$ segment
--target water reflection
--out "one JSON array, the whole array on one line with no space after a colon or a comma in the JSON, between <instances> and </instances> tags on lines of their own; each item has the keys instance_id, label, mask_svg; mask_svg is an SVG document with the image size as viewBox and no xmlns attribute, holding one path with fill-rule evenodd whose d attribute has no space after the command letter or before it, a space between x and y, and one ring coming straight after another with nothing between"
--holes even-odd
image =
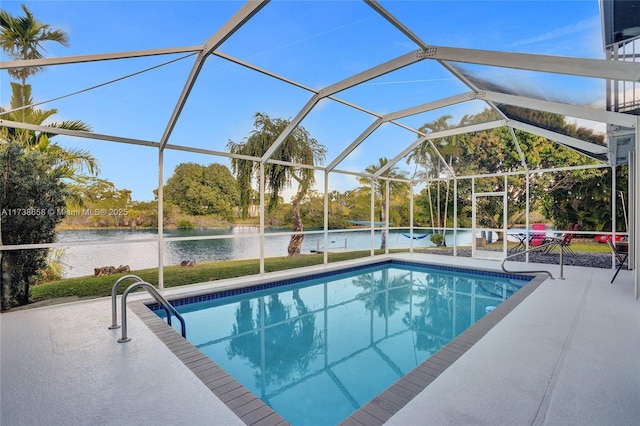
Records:
<instances>
[{"instance_id":1,"label":"water reflection","mask_svg":"<svg viewBox=\"0 0 640 426\"><path fill-rule=\"evenodd\" d=\"M360 272L315 281L297 288L282 287L243 296L235 296L229 301L206 302L211 306L206 312L196 309L197 304L183 312L189 328L189 339L244 385L294 425L315 424L336 424L419 364L484 315L511 293L497 291L508 286L515 290L517 286L505 280L489 277L470 278L446 271L422 271L401 268L372 267ZM199 321L203 323L204 330L197 330Z\"/></svg>"},{"instance_id":2,"label":"water reflection","mask_svg":"<svg viewBox=\"0 0 640 426\"><path fill-rule=\"evenodd\" d=\"M255 300L241 301L235 312L235 323L232 328L230 342L226 352L230 359L237 356L247 359L256 370L254 374L257 387L263 387L272 383L289 380L293 377L301 377L308 371L310 361L316 357L324 345L322 332L315 329L315 314L310 314L299 294L299 290L292 290L297 315L291 319L292 305L282 303L278 294Z\"/></svg>"},{"instance_id":3,"label":"water reflection","mask_svg":"<svg viewBox=\"0 0 640 426\"><path fill-rule=\"evenodd\" d=\"M416 301L414 305L419 313L413 315L409 311L404 314L403 323L416 332L416 349L432 353L436 351L449 341L455 337L455 326L454 315L458 315L463 318L468 315L463 306L459 306L460 310L453 308L457 297L465 297L458 294L449 286L454 277L445 277L431 276L429 286L421 286L416 289ZM439 278L443 281L440 286L435 285Z\"/></svg>"},{"instance_id":4,"label":"water reflection","mask_svg":"<svg viewBox=\"0 0 640 426\"><path fill-rule=\"evenodd\" d=\"M378 278L374 273L363 274L352 281L354 285L365 290L357 295L362 298L366 309L372 310L378 314L378 317L388 317L394 314L402 307L408 304L412 291L411 282L408 278L410 273L389 277L389 270L382 270Z\"/></svg>"}]
</instances>

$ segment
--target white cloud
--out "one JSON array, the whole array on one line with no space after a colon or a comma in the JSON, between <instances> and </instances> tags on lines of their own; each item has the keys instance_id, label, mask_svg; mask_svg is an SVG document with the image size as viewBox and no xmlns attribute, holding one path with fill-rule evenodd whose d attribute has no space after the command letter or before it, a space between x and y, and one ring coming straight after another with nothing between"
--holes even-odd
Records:
<instances>
[{"instance_id":1,"label":"white cloud","mask_svg":"<svg viewBox=\"0 0 640 426\"><path fill-rule=\"evenodd\" d=\"M600 21L598 16L587 19L571 24L564 26L548 32L531 37L515 41L510 44L510 47L517 47L550 41L563 41L565 44L570 36L577 35L584 36L584 35L595 31L600 33Z\"/></svg>"}]
</instances>

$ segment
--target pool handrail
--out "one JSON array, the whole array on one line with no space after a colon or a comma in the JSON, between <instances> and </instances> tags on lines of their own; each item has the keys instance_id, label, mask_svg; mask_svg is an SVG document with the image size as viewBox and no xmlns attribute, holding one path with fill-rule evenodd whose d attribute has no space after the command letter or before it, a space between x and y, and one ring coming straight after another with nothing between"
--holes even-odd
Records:
<instances>
[{"instance_id":1,"label":"pool handrail","mask_svg":"<svg viewBox=\"0 0 640 426\"><path fill-rule=\"evenodd\" d=\"M118 342L121 343L127 342L131 340L131 338L127 336L127 320L126 299L130 292L140 287L146 289L149 294L164 308L167 313L167 323L171 326L171 314L172 312L181 323L181 333L184 338L186 338L186 324L183 317L181 315L157 290L152 284L142 281L131 284L124 292L122 296L122 335Z\"/></svg>"},{"instance_id":2,"label":"pool handrail","mask_svg":"<svg viewBox=\"0 0 640 426\"><path fill-rule=\"evenodd\" d=\"M553 280L554 278L551 272L544 270L518 271L510 271L506 269L504 265L506 261L513 257L519 256L537 250L541 251L546 250L551 250L555 246L560 246L559 254L560 274L559 279L564 280L563 273L563 252L562 245L560 241L553 241L548 243L533 247L523 251L512 254L504 258L501 264L502 270L507 273L524 274L540 273L547 274L549 278Z\"/></svg>"},{"instance_id":3,"label":"pool handrail","mask_svg":"<svg viewBox=\"0 0 640 426\"><path fill-rule=\"evenodd\" d=\"M112 329L116 329L120 327L117 322L117 291L120 284L125 281L132 279L138 282L143 282L142 278L138 276L134 275L125 275L118 279L114 284L112 288L111 294L112 304L112 325L107 328Z\"/></svg>"}]
</instances>

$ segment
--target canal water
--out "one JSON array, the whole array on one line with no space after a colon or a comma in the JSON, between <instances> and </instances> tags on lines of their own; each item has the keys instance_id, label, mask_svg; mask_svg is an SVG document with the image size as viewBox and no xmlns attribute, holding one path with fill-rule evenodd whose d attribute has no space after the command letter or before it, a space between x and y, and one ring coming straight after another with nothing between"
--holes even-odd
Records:
<instances>
[{"instance_id":1,"label":"canal water","mask_svg":"<svg viewBox=\"0 0 640 426\"><path fill-rule=\"evenodd\" d=\"M58 250L57 254L65 267L64 277L74 277L92 275L96 267L128 265L132 270L156 267L158 263L158 250L157 241L135 241L157 239L157 231L153 229L92 229L88 230L62 230L58 232L58 243L88 242L88 245L70 245ZM207 262L221 260L260 258L260 239L257 227L241 226L223 228L184 230L165 230L164 234L165 238L179 237L236 236L240 238L224 238L208 240L164 241L164 265L176 265L184 261ZM351 230L329 234L327 249L331 251L369 249L372 241L370 230ZM268 235L271 233L286 232L290 229L269 229L265 237L265 256L286 256L290 237L286 235ZM319 250L324 250L324 234L306 234L301 251L304 255ZM411 240L405 236L408 231L391 230L387 238L388 248L409 248ZM457 235L458 245L470 244L470 233L466 231L458 231ZM413 240L413 247L426 247L435 245L427 237ZM381 248L381 231L375 231L373 242L375 248ZM447 245L453 246L453 234L447 236Z\"/></svg>"}]
</instances>

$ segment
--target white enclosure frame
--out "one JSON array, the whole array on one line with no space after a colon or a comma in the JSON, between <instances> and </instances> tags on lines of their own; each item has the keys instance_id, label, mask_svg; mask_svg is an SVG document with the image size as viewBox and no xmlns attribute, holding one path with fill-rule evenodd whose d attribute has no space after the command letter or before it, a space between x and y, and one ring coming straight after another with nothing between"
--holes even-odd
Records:
<instances>
[{"instance_id":1,"label":"white enclosure frame","mask_svg":"<svg viewBox=\"0 0 640 426\"><path fill-rule=\"evenodd\" d=\"M260 162L263 177L265 163L275 163L301 167L310 167L324 174L324 241L328 242L328 191L331 173L339 173L366 177L372 180L385 179L383 174L421 143L428 142L433 150L440 155L440 161L454 183L454 195L458 179L469 177L457 176L447 164L432 141L439 138L508 126L512 138L520 154L526 181L528 195L529 175L541 170L528 170L514 131L516 129L544 137L596 159L610 156L613 142L609 139L608 146L601 146L507 118L496 105L503 104L534 109L626 128L633 129L636 142L640 139L640 117L627 112L605 111L569 104L483 90L477 87L451 65L450 61L532 71L637 83L640 79L640 66L635 62L578 58L469 49L429 45L375 0L364 0L369 6L418 47L412 51L318 90L217 51L220 45L268 5L268 0L247 1L231 18L200 46L191 46L40 59L36 60L0 62L0 69L4 70L30 66L53 66L182 53L198 55L188 76L161 138L156 141L138 139L122 136L51 128L6 120L0 114L0 126L59 134L68 136L151 147L158 150L158 240L159 255L158 276L160 289L164 288L163 269L163 216L164 150L174 150L220 157L245 159ZM220 58L310 92L310 98L262 157L256 158L170 143L172 132L206 60L210 55ZM470 89L460 94L382 115L338 98L339 92L386 74L422 61L435 61ZM326 167L284 163L271 158L276 149L316 106L321 99L329 99L374 117L375 121L330 161ZM418 139L413 143L400 149L395 157L373 175L364 172L358 173L338 169L342 161L347 157L384 123L389 123L414 133ZM502 119L493 122L429 133L401 124L398 119L478 99L497 112ZM640 162L634 146L629 163L629 206L630 268L634 270L637 298L640 290L636 265L640 260L636 244L639 237L636 217L640 207L637 195L637 172ZM260 272L264 273L264 189L262 185L259 189L260 197ZM58 247L58 244L3 245L0 240L0 251ZM372 243L374 233L374 196L372 190L371 205L371 229ZM615 167L610 160L594 167ZM454 208L454 233L457 226L457 212ZM388 214L384 228L389 229ZM417 183L409 180L410 189ZM615 196L611 207L615 213ZM410 215L413 221L413 199ZM326 250L323 262L328 262ZM372 244L371 255L375 252Z\"/></svg>"}]
</instances>

